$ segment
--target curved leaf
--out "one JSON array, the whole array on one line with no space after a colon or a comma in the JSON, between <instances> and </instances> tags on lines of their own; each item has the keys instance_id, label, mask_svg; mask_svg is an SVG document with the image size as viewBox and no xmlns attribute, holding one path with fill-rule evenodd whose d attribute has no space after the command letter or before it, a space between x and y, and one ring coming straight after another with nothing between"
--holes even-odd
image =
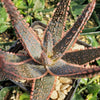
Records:
<instances>
[{"instance_id":1,"label":"curved leaf","mask_svg":"<svg viewBox=\"0 0 100 100\"><path fill-rule=\"evenodd\" d=\"M70 64L68 63L63 60L58 60L60 61L57 61L54 65L48 66L48 70L51 75L61 76L65 76L74 78L91 77L96 74L99 74L100 70L100 66L87 66L89 65L85 66L80 65Z\"/></svg>"},{"instance_id":2,"label":"curved leaf","mask_svg":"<svg viewBox=\"0 0 100 100\"><path fill-rule=\"evenodd\" d=\"M32 59L31 60L29 56L21 55L17 55L9 53L5 53L1 51L0 52L0 60L1 58L0 63L0 77L2 81L3 77L5 80L5 77L11 79L15 80L24 79L31 80L35 78L42 77L47 73L45 67L42 65L36 64Z\"/></svg>"}]
</instances>

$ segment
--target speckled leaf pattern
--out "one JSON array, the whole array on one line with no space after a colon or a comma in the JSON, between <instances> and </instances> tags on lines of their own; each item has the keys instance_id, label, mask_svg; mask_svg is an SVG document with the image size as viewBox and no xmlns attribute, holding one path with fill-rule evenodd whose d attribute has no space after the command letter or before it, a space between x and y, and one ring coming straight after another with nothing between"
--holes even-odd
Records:
<instances>
[{"instance_id":1,"label":"speckled leaf pattern","mask_svg":"<svg viewBox=\"0 0 100 100\"><path fill-rule=\"evenodd\" d=\"M6 63L7 62L11 62L15 63L13 62L18 63L24 61L28 59L32 59L27 55L26 56L22 54L17 54L6 52L6 53L2 51L0 51L0 56L3 56Z\"/></svg>"},{"instance_id":2,"label":"speckled leaf pattern","mask_svg":"<svg viewBox=\"0 0 100 100\"><path fill-rule=\"evenodd\" d=\"M1 80L5 79L5 77L9 78L10 79L16 80L20 78L21 79L25 79L29 80L35 78L40 77L47 72L46 71L46 70L43 65L36 64L29 56L20 55L10 54L12 53L7 53L0 51L0 59L1 57L0 62L0 75L4 77L1 77Z\"/></svg>"},{"instance_id":3,"label":"speckled leaf pattern","mask_svg":"<svg viewBox=\"0 0 100 100\"><path fill-rule=\"evenodd\" d=\"M86 65L87 66L83 65L84 66L80 65L70 64L66 62L63 60L58 60L60 61L56 61L58 62L51 66L48 66L48 72L49 70L50 74L60 76L65 76L74 78L87 77L85 76L90 77L95 74L99 74L100 72L100 66L96 66L94 67Z\"/></svg>"},{"instance_id":4,"label":"speckled leaf pattern","mask_svg":"<svg viewBox=\"0 0 100 100\"><path fill-rule=\"evenodd\" d=\"M58 42L59 39L61 39L64 25L66 23L64 23L68 13L70 2L72 0L61 0L59 4L55 10L54 14L49 24L46 29L45 33L44 42L44 46L47 50L47 53L49 49L50 50L56 42Z\"/></svg>"},{"instance_id":5,"label":"speckled leaf pattern","mask_svg":"<svg viewBox=\"0 0 100 100\"><path fill-rule=\"evenodd\" d=\"M69 50L73 45L76 41L79 34L82 30L87 21L90 17L93 11L95 6L96 0L92 0L92 2L87 5L87 6L72 27L72 28L63 35L64 31L65 25L66 16L68 13L70 2L72 0L61 0L56 9L52 19L50 21L45 30L44 35L44 39L40 40L36 33L27 25L25 20L23 20L23 16L21 16L15 7L11 0L1 0L5 2L4 3L5 7L9 14L13 25L16 30L18 36L27 53L30 56L23 55L22 53L18 54L5 53L5 52L0 51L0 80L4 80L7 78L14 80L21 80L19 79L31 80L33 81L32 90L30 98L32 100L48 100L55 84L56 76L65 76L69 77L78 78L87 76L90 77L95 74L98 74L100 71L100 66L92 66L88 64L85 64L100 57L100 47L96 48L92 48L78 51L72 51L72 52Z\"/></svg>"},{"instance_id":6,"label":"speckled leaf pattern","mask_svg":"<svg viewBox=\"0 0 100 100\"><path fill-rule=\"evenodd\" d=\"M55 76L51 76L49 73L48 75L40 79L37 79L35 83L35 87L33 92L32 90L33 94L33 99L31 100L47 100L47 97L48 99L50 95L53 88L54 88L54 84L56 81L55 82L56 78Z\"/></svg>"},{"instance_id":7,"label":"speckled leaf pattern","mask_svg":"<svg viewBox=\"0 0 100 100\"><path fill-rule=\"evenodd\" d=\"M40 65L34 65L34 62L30 62L32 61L19 65L15 64L17 65L10 64L6 64L2 65L1 71L2 71L6 73L6 77L10 79L12 79L14 77L18 78L19 80L19 78L22 79L31 80L35 78L43 77L43 74L47 73L46 72L46 68L45 70L44 66Z\"/></svg>"},{"instance_id":8,"label":"speckled leaf pattern","mask_svg":"<svg viewBox=\"0 0 100 100\"><path fill-rule=\"evenodd\" d=\"M17 35L20 39L24 47L28 52L29 54L33 59L34 60L38 62L40 61L38 61L41 56L41 54L42 50L40 40L39 42L38 37L32 29L32 28L29 27L21 15L19 15L19 13L13 5L10 4L12 4L11 0L4 0L5 6L13 22L13 24L17 32ZM7 2L8 1L10 2Z\"/></svg>"},{"instance_id":9,"label":"speckled leaf pattern","mask_svg":"<svg viewBox=\"0 0 100 100\"><path fill-rule=\"evenodd\" d=\"M0 70L0 81L6 80L7 78L7 73L2 71L1 67Z\"/></svg>"},{"instance_id":10,"label":"speckled leaf pattern","mask_svg":"<svg viewBox=\"0 0 100 100\"><path fill-rule=\"evenodd\" d=\"M94 0L89 4L87 6L82 13L82 15L80 15L75 23L72 28L68 31L64 37L65 38L61 38L63 39L57 43L53 49L54 54L52 58L55 60L62 56L64 54L65 50L68 50L73 44L76 40L80 32L83 28L84 24L86 24L87 21L91 15L93 10L95 6L96 0Z\"/></svg>"},{"instance_id":11,"label":"speckled leaf pattern","mask_svg":"<svg viewBox=\"0 0 100 100\"><path fill-rule=\"evenodd\" d=\"M62 59L69 63L82 65L83 64L84 64L96 59L96 58L100 58L100 47L96 48L86 49L85 50L75 51L67 53L62 57Z\"/></svg>"}]
</instances>

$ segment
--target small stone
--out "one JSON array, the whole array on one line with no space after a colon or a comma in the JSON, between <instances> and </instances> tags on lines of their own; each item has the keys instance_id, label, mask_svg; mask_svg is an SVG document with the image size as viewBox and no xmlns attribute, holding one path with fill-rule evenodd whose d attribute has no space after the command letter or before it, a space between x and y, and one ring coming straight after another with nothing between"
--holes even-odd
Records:
<instances>
[{"instance_id":1,"label":"small stone","mask_svg":"<svg viewBox=\"0 0 100 100\"><path fill-rule=\"evenodd\" d=\"M20 80L20 82L25 83L27 81L25 80Z\"/></svg>"},{"instance_id":2,"label":"small stone","mask_svg":"<svg viewBox=\"0 0 100 100\"><path fill-rule=\"evenodd\" d=\"M62 84L63 83L60 83L56 85L55 89L58 91L59 91Z\"/></svg>"},{"instance_id":3,"label":"small stone","mask_svg":"<svg viewBox=\"0 0 100 100\"><path fill-rule=\"evenodd\" d=\"M62 98L58 98L57 100L64 100Z\"/></svg>"},{"instance_id":4,"label":"small stone","mask_svg":"<svg viewBox=\"0 0 100 100\"><path fill-rule=\"evenodd\" d=\"M66 83L71 84L72 82L73 81L69 78L65 77L60 77L60 82L62 83Z\"/></svg>"},{"instance_id":5,"label":"small stone","mask_svg":"<svg viewBox=\"0 0 100 100\"><path fill-rule=\"evenodd\" d=\"M59 98L63 100L65 100L63 99L67 96L62 92L61 91L57 92L59 93Z\"/></svg>"},{"instance_id":6,"label":"small stone","mask_svg":"<svg viewBox=\"0 0 100 100\"><path fill-rule=\"evenodd\" d=\"M58 98L58 94L56 90L54 90L51 95L51 99L57 99Z\"/></svg>"},{"instance_id":7,"label":"small stone","mask_svg":"<svg viewBox=\"0 0 100 100\"><path fill-rule=\"evenodd\" d=\"M63 85L61 86L61 90L63 90L67 89L70 85L68 84Z\"/></svg>"},{"instance_id":8,"label":"small stone","mask_svg":"<svg viewBox=\"0 0 100 100\"><path fill-rule=\"evenodd\" d=\"M57 79L56 84L57 86L60 82L60 80Z\"/></svg>"},{"instance_id":9,"label":"small stone","mask_svg":"<svg viewBox=\"0 0 100 100\"><path fill-rule=\"evenodd\" d=\"M66 96L68 93L68 91L66 90L62 90L62 91Z\"/></svg>"},{"instance_id":10,"label":"small stone","mask_svg":"<svg viewBox=\"0 0 100 100\"><path fill-rule=\"evenodd\" d=\"M13 90L12 93L16 93L16 90Z\"/></svg>"},{"instance_id":11,"label":"small stone","mask_svg":"<svg viewBox=\"0 0 100 100\"><path fill-rule=\"evenodd\" d=\"M68 92L71 90L72 86L69 86L67 89Z\"/></svg>"}]
</instances>

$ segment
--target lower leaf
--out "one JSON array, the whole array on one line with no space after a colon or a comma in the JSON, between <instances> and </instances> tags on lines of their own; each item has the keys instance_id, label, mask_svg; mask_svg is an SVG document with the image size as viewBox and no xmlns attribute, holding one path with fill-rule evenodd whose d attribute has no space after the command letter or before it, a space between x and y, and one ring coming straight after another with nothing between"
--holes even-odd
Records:
<instances>
[{"instance_id":1,"label":"lower leaf","mask_svg":"<svg viewBox=\"0 0 100 100\"><path fill-rule=\"evenodd\" d=\"M35 88L31 90L33 90L31 93L32 97L30 98L33 100L46 100L50 98L50 95L54 87L55 83L55 81L56 77L52 76L49 74L48 75L40 79L37 79L35 82ZM33 95L32 96L32 94L33 94Z\"/></svg>"}]
</instances>

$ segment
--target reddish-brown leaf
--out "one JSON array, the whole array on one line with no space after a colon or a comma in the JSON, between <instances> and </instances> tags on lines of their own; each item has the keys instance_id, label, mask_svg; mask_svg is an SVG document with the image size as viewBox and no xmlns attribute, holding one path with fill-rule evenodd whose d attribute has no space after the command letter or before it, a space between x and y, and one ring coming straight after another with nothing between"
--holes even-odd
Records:
<instances>
[{"instance_id":1,"label":"reddish-brown leaf","mask_svg":"<svg viewBox=\"0 0 100 100\"><path fill-rule=\"evenodd\" d=\"M93 1L89 4L87 6L82 13L82 15L80 15L75 23L72 28L68 31L64 37L65 38L61 38L63 39L57 43L54 47L53 50L54 54L52 58L55 60L61 57L62 57L66 50L67 50L73 45L77 38L80 32L83 28L83 27L86 23L87 21L90 17L92 13L95 6L96 0L91 0Z\"/></svg>"},{"instance_id":2,"label":"reddish-brown leaf","mask_svg":"<svg viewBox=\"0 0 100 100\"><path fill-rule=\"evenodd\" d=\"M85 65L87 66L83 65L80 65L70 64L64 61L65 60L60 60L58 61L53 65L49 66L48 65L48 69L49 73L56 76L56 75L59 76L65 76L75 78L90 77L94 75L95 74L99 74L100 72L100 66L93 66Z\"/></svg>"},{"instance_id":3,"label":"reddish-brown leaf","mask_svg":"<svg viewBox=\"0 0 100 100\"><path fill-rule=\"evenodd\" d=\"M12 21L13 25L17 32L16 31L18 38L20 38L21 41L24 47L28 52L30 56L31 56L33 60L39 63L40 62L39 59L41 57L42 49L40 41L38 40L38 36L36 34L32 29L32 27L31 29L25 21L24 19L23 21L23 16L19 14L19 11L18 13L17 8L15 8L12 2L10 1L12 0L2 0L4 3L6 9L9 14Z\"/></svg>"},{"instance_id":4,"label":"reddish-brown leaf","mask_svg":"<svg viewBox=\"0 0 100 100\"><path fill-rule=\"evenodd\" d=\"M96 59L100 57L100 47L96 48L87 49L78 51L73 51L65 54L62 58L64 60L69 63L76 64L77 64L81 65Z\"/></svg>"},{"instance_id":5,"label":"reddish-brown leaf","mask_svg":"<svg viewBox=\"0 0 100 100\"><path fill-rule=\"evenodd\" d=\"M40 79L38 79L34 82L36 83L32 85L36 85L32 87L35 89L32 89L31 95L31 99L34 100L46 100L50 98L50 95L55 85L56 79L56 77L54 76L52 76L48 74L48 75Z\"/></svg>"},{"instance_id":6,"label":"reddish-brown leaf","mask_svg":"<svg viewBox=\"0 0 100 100\"><path fill-rule=\"evenodd\" d=\"M64 23L66 19L68 13L70 2L72 0L61 0L56 9L55 8L55 12L50 22L45 31L44 43L44 47L46 48L48 53L51 52L52 52L53 45L57 42L58 42L59 39L61 39L63 31L64 25L66 23Z\"/></svg>"},{"instance_id":7,"label":"reddish-brown leaf","mask_svg":"<svg viewBox=\"0 0 100 100\"><path fill-rule=\"evenodd\" d=\"M8 53L3 53L5 52L0 51L0 59L1 57L0 62L0 73L2 77L4 73L4 77L15 80L20 79L24 79L31 80L37 78L42 77L47 73L45 67L42 65L36 64L29 56L19 55L12 54Z\"/></svg>"}]
</instances>

